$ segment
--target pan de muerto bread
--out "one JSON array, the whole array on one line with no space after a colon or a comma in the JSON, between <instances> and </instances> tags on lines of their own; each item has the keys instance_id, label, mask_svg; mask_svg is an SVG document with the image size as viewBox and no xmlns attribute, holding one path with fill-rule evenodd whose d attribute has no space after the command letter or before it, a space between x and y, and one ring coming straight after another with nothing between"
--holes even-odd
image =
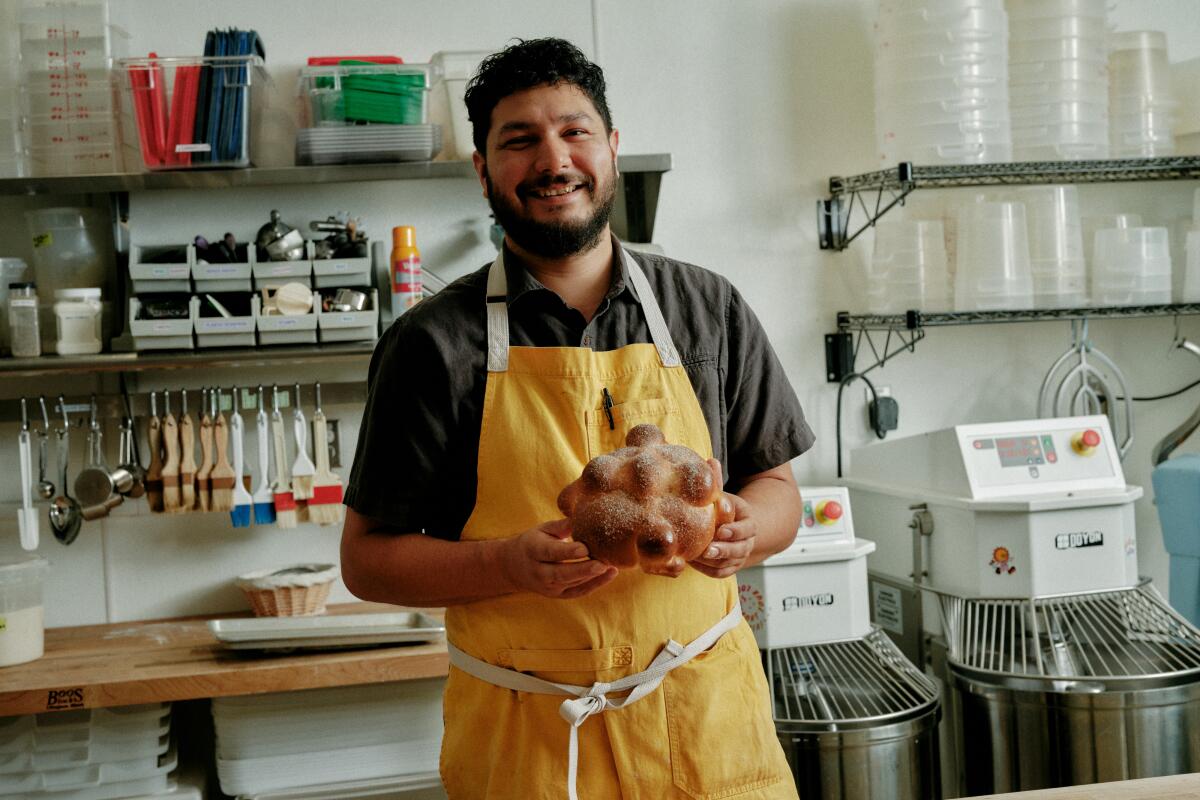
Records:
<instances>
[{"instance_id":1,"label":"pan de muerto bread","mask_svg":"<svg viewBox=\"0 0 1200 800\"><path fill-rule=\"evenodd\" d=\"M718 526L733 520L733 511L721 511L721 488L716 470L693 450L681 445L667 444L662 431L652 424L641 424L628 431L625 447L593 459L586 465L580 478L567 486L558 497L558 507L570 520L574 540L585 543L592 558L620 568L639 566L647 573L676 577L683 571L687 563L701 555L711 542Z\"/></svg>"}]
</instances>

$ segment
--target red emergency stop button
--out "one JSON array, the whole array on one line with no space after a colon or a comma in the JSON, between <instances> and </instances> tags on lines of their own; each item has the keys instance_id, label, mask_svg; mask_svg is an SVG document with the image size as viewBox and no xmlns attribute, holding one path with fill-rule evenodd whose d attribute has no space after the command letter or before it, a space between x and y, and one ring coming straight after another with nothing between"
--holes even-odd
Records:
<instances>
[{"instance_id":1,"label":"red emergency stop button","mask_svg":"<svg viewBox=\"0 0 1200 800\"><path fill-rule=\"evenodd\" d=\"M824 525L831 525L843 516L843 507L837 501L831 500L819 502L816 508L816 516L818 521Z\"/></svg>"},{"instance_id":2,"label":"red emergency stop button","mask_svg":"<svg viewBox=\"0 0 1200 800\"><path fill-rule=\"evenodd\" d=\"M1101 436L1095 429L1088 429L1076 434L1072 438L1072 448L1081 455L1092 455L1101 442Z\"/></svg>"}]
</instances>

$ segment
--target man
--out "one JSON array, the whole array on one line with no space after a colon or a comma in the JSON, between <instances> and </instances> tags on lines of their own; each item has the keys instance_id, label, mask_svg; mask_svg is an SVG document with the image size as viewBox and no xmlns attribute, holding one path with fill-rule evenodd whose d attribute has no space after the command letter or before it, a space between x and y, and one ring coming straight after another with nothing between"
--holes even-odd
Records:
<instances>
[{"instance_id":1,"label":"man","mask_svg":"<svg viewBox=\"0 0 1200 800\"><path fill-rule=\"evenodd\" d=\"M413 606L445 606L452 665L446 689L441 775L451 798L796 798L795 789L772 724L765 681L753 636L739 612L735 572L789 546L800 522L800 498L787 462L810 447L813 437L784 374L755 317L726 280L712 273L661 257L630 254L611 236L608 221L616 190L618 133L611 126L602 72L567 41L545 39L521 42L485 60L466 90L481 186L506 236L497 262L458 281L398 319L379 344L371 364L367 405L347 494L341 568L348 587L361 598ZM631 426L655 422L671 440L720 461L735 518L677 579L612 568L589 558L556 509L556 497L592 457L619 448Z\"/></svg>"}]
</instances>

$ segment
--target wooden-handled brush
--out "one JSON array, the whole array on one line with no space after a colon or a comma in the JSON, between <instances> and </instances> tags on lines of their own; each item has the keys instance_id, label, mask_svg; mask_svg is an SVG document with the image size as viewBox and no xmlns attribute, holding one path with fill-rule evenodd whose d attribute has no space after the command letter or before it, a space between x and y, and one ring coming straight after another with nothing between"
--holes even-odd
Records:
<instances>
[{"instance_id":1,"label":"wooden-handled brush","mask_svg":"<svg viewBox=\"0 0 1200 800\"><path fill-rule=\"evenodd\" d=\"M150 392L150 416L148 422L148 437L150 457L144 480L149 507L152 512L163 512L163 492L161 448L162 444L161 423L157 413L157 398L155 392Z\"/></svg>"},{"instance_id":2,"label":"wooden-handled brush","mask_svg":"<svg viewBox=\"0 0 1200 800\"><path fill-rule=\"evenodd\" d=\"M170 409L170 397L169 392L164 391L164 415L161 425L163 448L166 455L161 474L163 485L162 493L164 512L178 512L180 505L180 448L178 424Z\"/></svg>"},{"instance_id":3,"label":"wooden-handled brush","mask_svg":"<svg viewBox=\"0 0 1200 800\"><path fill-rule=\"evenodd\" d=\"M229 429L227 422L219 407L219 390L216 390L217 409L213 426L213 433L216 452L216 462L212 470L210 482L212 499L211 511L230 511L233 507L233 489L235 474L233 468L228 459Z\"/></svg>"},{"instance_id":4,"label":"wooden-handled brush","mask_svg":"<svg viewBox=\"0 0 1200 800\"><path fill-rule=\"evenodd\" d=\"M181 390L181 415L179 419L179 433L181 454L179 471L180 475L180 494L181 502L178 510L182 512L191 512L196 506L196 492L195 481L196 465L194 452L195 448L195 433L193 421L188 411L187 396L187 390Z\"/></svg>"},{"instance_id":5,"label":"wooden-handled brush","mask_svg":"<svg viewBox=\"0 0 1200 800\"><path fill-rule=\"evenodd\" d=\"M230 432L232 440L234 481L232 493L233 507L229 510L233 527L249 527L251 522L253 499L243 483L244 465L244 422L239 410L240 388L235 386L230 421Z\"/></svg>"},{"instance_id":6,"label":"wooden-handled brush","mask_svg":"<svg viewBox=\"0 0 1200 800\"><path fill-rule=\"evenodd\" d=\"M296 441L296 457L291 470L293 494L297 501L303 500L307 501L312 495L312 483L315 472L315 466L307 453L307 424L301 407L300 392L300 384L295 384L295 404L293 412L293 430Z\"/></svg>"},{"instance_id":7,"label":"wooden-handled brush","mask_svg":"<svg viewBox=\"0 0 1200 800\"><path fill-rule=\"evenodd\" d=\"M308 507L311 520L322 525L335 525L341 523L344 515L343 496L343 489L340 477L331 471L329 464L329 456L327 438L327 422L321 406L320 383L315 384L316 405L313 417L313 433L316 468L312 484L312 495L308 501Z\"/></svg>"},{"instance_id":8,"label":"wooden-handled brush","mask_svg":"<svg viewBox=\"0 0 1200 800\"><path fill-rule=\"evenodd\" d=\"M286 458L284 421L279 408L277 387L273 387L272 434L276 467L276 479L273 487L273 501L276 514L276 523L281 528L295 528L298 521L296 503L292 491Z\"/></svg>"},{"instance_id":9,"label":"wooden-handled brush","mask_svg":"<svg viewBox=\"0 0 1200 800\"><path fill-rule=\"evenodd\" d=\"M211 494L210 483L211 473L214 465L213 452L213 428L215 413L216 390L202 389L202 412L199 435L202 457L201 463L196 475L196 491L199 509L208 512L211 508ZM210 404L213 409L210 413Z\"/></svg>"}]
</instances>

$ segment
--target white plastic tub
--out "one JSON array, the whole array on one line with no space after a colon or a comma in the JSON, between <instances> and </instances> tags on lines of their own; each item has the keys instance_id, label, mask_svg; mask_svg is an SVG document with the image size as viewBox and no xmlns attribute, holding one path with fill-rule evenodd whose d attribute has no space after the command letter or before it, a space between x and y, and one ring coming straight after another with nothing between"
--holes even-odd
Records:
<instances>
[{"instance_id":1,"label":"white plastic tub","mask_svg":"<svg viewBox=\"0 0 1200 800\"><path fill-rule=\"evenodd\" d=\"M40 658L44 652L44 624L43 583L49 568L46 559L31 557L12 561L0 562L0 624L0 667L29 662Z\"/></svg>"}]
</instances>

